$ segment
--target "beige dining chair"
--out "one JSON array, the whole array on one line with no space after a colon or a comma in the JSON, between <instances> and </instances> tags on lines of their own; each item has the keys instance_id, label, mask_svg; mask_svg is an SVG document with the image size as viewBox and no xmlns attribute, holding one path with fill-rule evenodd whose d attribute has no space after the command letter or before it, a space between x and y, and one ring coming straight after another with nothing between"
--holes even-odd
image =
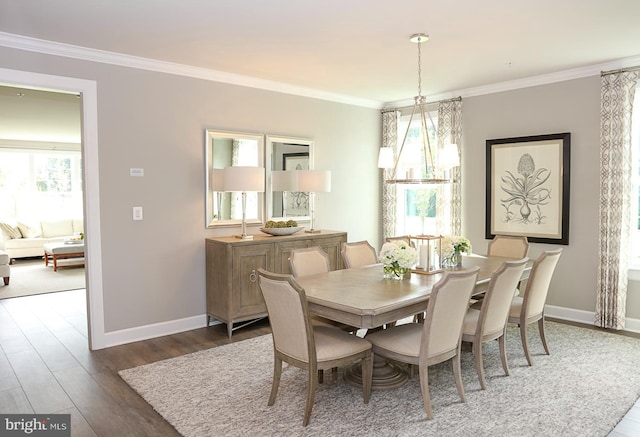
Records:
<instances>
[{"instance_id":1,"label":"beige dining chair","mask_svg":"<svg viewBox=\"0 0 640 437\"><path fill-rule=\"evenodd\" d=\"M428 376L428 366L436 364L452 359L454 377L458 393L462 401L467 402L461 377L460 351L463 321L467 310L470 298L477 280L479 268L445 272L442 278L434 285L430 294L424 323L413 323L400 325L376 332L365 337L372 343L374 356L379 355L388 359L419 366L420 385L426 414L429 419L434 418L430 400Z\"/></svg>"},{"instance_id":2,"label":"beige dining chair","mask_svg":"<svg viewBox=\"0 0 640 437\"><path fill-rule=\"evenodd\" d=\"M529 247L528 240L526 236L495 235L493 240L489 242L488 247L487 255L492 256L509 257L507 258L522 259L528 255Z\"/></svg>"},{"instance_id":3,"label":"beige dining chair","mask_svg":"<svg viewBox=\"0 0 640 437\"><path fill-rule=\"evenodd\" d=\"M523 348L529 367L533 364L528 344L527 333L527 326L537 321L540 336L546 355L550 354L544 331L544 308L551 280L562 251L561 248L555 250L545 251L534 261L526 286L523 297L517 296L513 298L510 309L508 323L519 324Z\"/></svg>"},{"instance_id":4,"label":"beige dining chair","mask_svg":"<svg viewBox=\"0 0 640 437\"><path fill-rule=\"evenodd\" d=\"M410 246L415 248L415 244L410 240L410 236L408 235L405 235L401 236L389 237L385 238L385 242L389 242L396 241L398 240L403 241L410 245Z\"/></svg>"},{"instance_id":5,"label":"beige dining chair","mask_svg":"<svg viewBox=\"0 0 640 437\"><path fill-rule=\"evenodd\" d=\"M300 287L292 276L270 273L262 269L258 269L259 283L266 305L272 332L274 351L274 369L272 387L267 406L272 406L275 402L281 377L283 361L308 372L307 393L303 421L303 427L308 425L314 402L317 380L315 376L318 372L327 369L344 366L360 361L362 369L362 387L364 404L369 403L372 379L372 348L370 342L357 336L349 334L336 328L312 325L304 289Z\"/></svg>"},{"instance_id":6,"label":"beige dining chair","mask_svg":"<svg viewBox=\"0 0 640 437\"><path fill-rule=\"evenodd\" d=\"M514 290L521 277L529 258L524 258L518 261L512 261L506 262L497 270L492 275L480 309L470 308L465 315L463 327L462 341L471 343L479 380L482 390L486 389L483 361L483 344L493 340L499 339L500 355L505 375L509 376L509 370L506 353L506 327Z\"/></svg>"},{"instance_id":7,"label":"beige dining chair","mask_svg":"<svg viewBox=\"0 0 640 437\"><path fill-rule=\"evenodd\" d=\"M378 258L375 250L366 240L364 241L346 243L342 243L341 253L345 267L348 268L357 268L378 263Z\"/></svg>"},{"instance_id":8,"label":"beige dining chair","mask_svg":"<svg viewBox=\"0 0 640 437\"><path fill-rule=\"evenodd\" d=\"M318 274L330 272L330 262L328 254L318 246L313 247L294 249L291 252L289 259L290 269L294 278L298 278ZM319 316L313 315L312 320L314 325L335 327L350 332L356 332L359 328L335 321ZM322 382L322 376L320 378Z\"/></svg>"}]
</instances>

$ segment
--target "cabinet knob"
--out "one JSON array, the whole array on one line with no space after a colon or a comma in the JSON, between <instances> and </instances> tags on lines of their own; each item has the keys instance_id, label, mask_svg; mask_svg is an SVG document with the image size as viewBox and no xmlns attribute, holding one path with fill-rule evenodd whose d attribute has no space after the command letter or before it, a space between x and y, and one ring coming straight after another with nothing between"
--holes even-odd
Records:
<instances>
[{"instance_id":1,"label":"cabinet knob","mask_svg":"<svg viewBox=\"0 0 640 437\"><path fill-rule=\"evenodd\" d=\"M250 274L249 277L250 282L255 283L257 279L257 274L255 269L253 269Z\"/></svg>"}]
</instances>

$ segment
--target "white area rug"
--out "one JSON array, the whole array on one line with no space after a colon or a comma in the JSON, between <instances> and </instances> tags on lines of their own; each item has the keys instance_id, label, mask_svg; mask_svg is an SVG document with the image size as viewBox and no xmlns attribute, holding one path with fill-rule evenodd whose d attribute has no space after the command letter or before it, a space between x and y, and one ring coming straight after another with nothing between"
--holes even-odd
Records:
<instances>
[{"instance_id":1,"label":"white area rug","mask_svg":"<svg viewBox=\"0 0 640 437\"><path fill-rule=\"evenodd\" d=\"M545 356L534 327L530 330L534 367L526 365L517 328L509 329L508 352L511 375L507 377L502 374L497 341L485 346L485 365L488 387L486 391L480 390L471 351L463 351L463 377L468 401L465 405L458 399L450 363L430 367L430 384L435 420L426 420L417 377L398 390L373 392L369 405L362 404L362 391L344 383L341 377L335 382L328 374L317 392L309 426L302 427L306 378L303 372L293 367L285 367L276 403L271 407L266 406L271 386L273 358L271 335L264 336L122 371L119 375L184 436L242 436L257 435L280 436L561 436L606 436L640 395L640 340L551 322L547 322L547 336L552 355Z\"/></svg>"},{"instance_id":2,"label":"white area rug","mask_svg":"<svg viewBox=\"0 0 640 437\"><path fill-rule=\"evenodd\" d=\"M55 273L50 265L46 267L43 259L23 259L15 260L11 267L10 282L8 286L3 285L4 283L0 279L0 299L47 293L85 288L85 267L79 266L60 268Z\"/></svg>"}]
</instances>

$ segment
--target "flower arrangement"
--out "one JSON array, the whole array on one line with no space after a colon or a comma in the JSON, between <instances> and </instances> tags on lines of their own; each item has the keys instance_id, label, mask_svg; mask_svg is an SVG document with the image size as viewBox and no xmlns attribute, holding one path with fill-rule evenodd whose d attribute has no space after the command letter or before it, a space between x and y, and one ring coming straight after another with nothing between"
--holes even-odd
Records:
<instances>
[{"instance_id":1,"label":"flower arrangement","mask_svg":"<svg viewBox=\"0 0 640 437\"><path fill-rule=\"evenodd\" d=\"M466 238L461 236L450 236L445 236L441 239L443 263L445 265L459 265L460 255L462 253L470 254L472 250L471 242Z\"/></svg>"},{"instance_id":2,"label":"flower arrangement","mask_svg":"<svg viewBox=\"0 0 640 437\"><path fill-rule=\"evenodd\" d=\"M391 277L397 279L401 279L410 274L410 270L414 267L418 260L418 251L407 242L400 240L394 240L383 245L379 254L379 258L383 265L385 277Z\"/></svg>"}]
</instances>

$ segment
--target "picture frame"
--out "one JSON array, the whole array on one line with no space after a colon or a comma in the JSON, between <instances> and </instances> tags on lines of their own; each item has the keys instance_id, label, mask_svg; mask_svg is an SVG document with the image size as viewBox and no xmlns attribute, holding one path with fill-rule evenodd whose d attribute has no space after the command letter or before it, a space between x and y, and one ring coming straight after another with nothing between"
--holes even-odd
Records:
<instances>
[{"instance_id":1,"label":"picture frame","mask_svg":"<svg viewBox=\"0 0 640 437\"><path fill-rule=\"evenodd\" d=\"M282 192L283 200L282 204L283 206L282 217L292 217L307 216L310 214L309 207L309 193L303 192ZM309 170L309 154L305 152L306 153L283 153L283 163L282 168L287 171L304 170Z\"/></svg>"},{"instance_id":2,"label":"picture frame","mask_svg":"<svg viewBox=\"0 0 640 437\"><path fill-rule=\"evenodd\" d=\"M490 240L497 234L503 235L526 236L530 242L569 245L570 183L570 132L561 133L486 140L486 204L485 237Z\"/></svg>"}]
</instances>

